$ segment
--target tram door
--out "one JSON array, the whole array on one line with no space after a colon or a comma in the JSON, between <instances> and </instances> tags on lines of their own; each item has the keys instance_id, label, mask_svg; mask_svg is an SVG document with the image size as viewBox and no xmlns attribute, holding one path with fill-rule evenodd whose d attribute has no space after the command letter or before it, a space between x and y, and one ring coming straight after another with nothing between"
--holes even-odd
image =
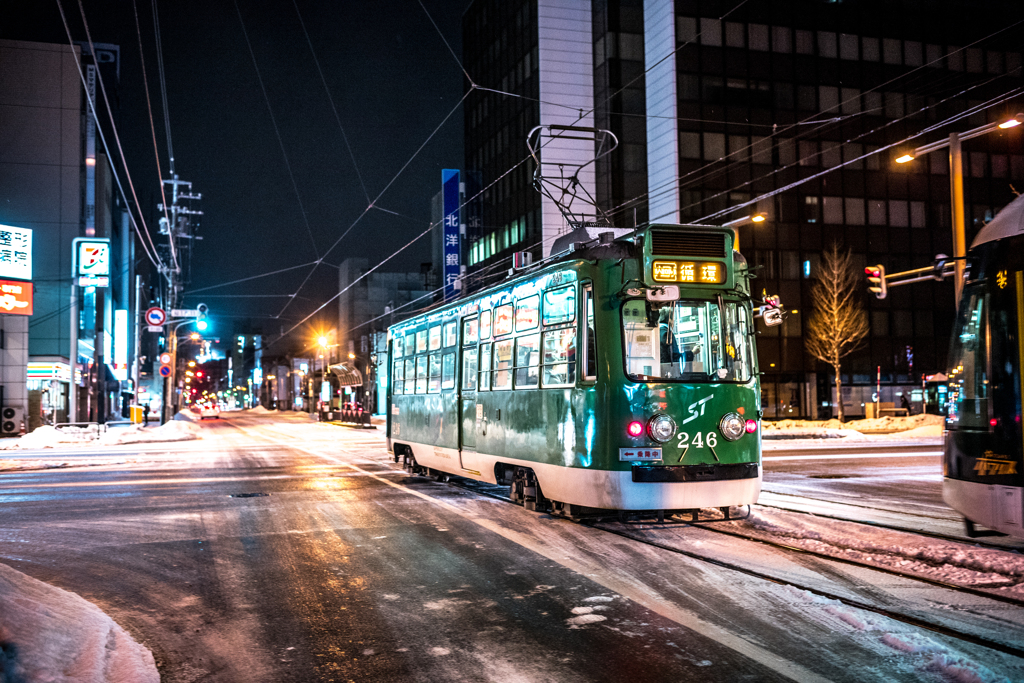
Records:
<instances>
[{"instance_id":1,"label":"tram door","mask_svg":"<svg viewBox=\"0 0 1024 683\"><path fill-rule=\"evenodd\" d=\"M465 469L473 469L473 454L476 448L476 440L478 404L476 395L478 372L478 320L475 316L463 320L460 349L459 395L459 443L461 466Z\"/></svg>"}]
</instances>

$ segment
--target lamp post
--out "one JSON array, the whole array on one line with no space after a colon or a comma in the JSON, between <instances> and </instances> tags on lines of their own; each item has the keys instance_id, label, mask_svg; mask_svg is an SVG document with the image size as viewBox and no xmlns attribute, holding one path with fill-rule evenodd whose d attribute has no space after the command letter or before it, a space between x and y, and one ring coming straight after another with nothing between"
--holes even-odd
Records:
<instances>
[{"instance_id":1,"label":"lamp post","mask_svg":"<svg viewBox=\"0 0 1024 683\"><path fill-rule=\"evenodd\" d=\"M907 163L920 156L949 147L950 180L954 262L955 305L958 309L964 282L966 247L963 174L961 145L962 141L1004 129L1014 128L1024 122L1024 113L1019 113L1014 117L1003 121L988 124L960 133L952 132L947 139L919 147L895 159L896 163Z\"/></svg>"}]
</instances>

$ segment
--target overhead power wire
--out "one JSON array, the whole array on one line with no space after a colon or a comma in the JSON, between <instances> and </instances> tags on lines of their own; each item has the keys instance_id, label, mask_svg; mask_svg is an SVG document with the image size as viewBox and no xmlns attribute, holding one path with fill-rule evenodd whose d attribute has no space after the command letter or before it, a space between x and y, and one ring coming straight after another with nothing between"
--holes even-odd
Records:
<instances>
[{"instance_id":1,"label":"overhead power wire","mask_svg":"<svg viewBox=\"0 0 1024 683\"><path fill-rule=\"evenodd\" d=\"M144 56L144 52L136 0L132 0L136 28L140 51L139 53L145 93L157 169L164 216L170 229L170 219L168 213L164 182L160 161L150 94Z\"/></svg>"},{"instance_id":2,"label":"overhead power wire","mask_svg":"<svg viewBox=\"0 0 1024 683\"><path fill-rule=\"evenodd\" d=\"M156 250L148 233L148 229L144 232L139 226L132 211L115 165L111 163L111 170L130 219L134 229L147 256L153 265L157 267L159 272L164 273L166 268ZM79 55L75 48L74 40L71 34L70 28L60 0L56 0L80 77L92 117L95 123L102 142L105 149L110 149L107 145L104 133L97 114L94 101L89 91ZM152 253L147 245L147 237L153 248ZM102 84L102 76L98 79Z\"/></svg>"},{"instance_id":3,"label":"overhead power wire","mask_svg":"<svg viewBox=\"0 0 1024 683\"><path fill-rule=\"evenodd\" d=\"M312 244L314 253L318 261L321 259L311 227L308 220L307 213L298 188L286 149L284 145L276 119L257 61L237 0L232 0L239 19L245 41L249 51L264 100L268 110L275 133L295 195L299 205L303 220Z\"/></svg>"},{"instance_id":4,"label":"overhead power wire","mask_svg":"<svg viewBox=\"0 0 1024 683\"><path fill-rule=\"evenodd\" d=\"M476 84L465 68L461 61L432 17L422 0L418 0L421 7L449 52L469 82L470 86L475 88Z\"/></svg>"},{"instance_id":5,"label":"overhead power wire","mask_svg":"<svg viewBox=\"0 0 1024 683\"><path fill-rule=\"evenodd\" d=\"M761 195L735 206L729 207L700 218L697 222L713 221L740 209L753 205L758 202L789 190L851 164L862 160L868 157L903 145L916 138L972 115L977 112L1003 103L1018 96L1024 89L1019 88L1012 92L977 107L972 107L967 111L944 120L921 130L896 142L882 146L878 149L858 156L837 165Z\"/></svg>"},{"instance_id":6,"label":"overhead power wire","mask_svg":"<svg viewBox=\"0 0 1024 683\"><path fill-rule=\"evenodd\" d=\"M97 79L104 102L127 182L134 200L135 209L142 224L150 243L155 253L157 251L144 218L124 152L122 146L105 86L105 81L97 69ZM82 0L77 0L87 40L94 59L96 54ZM175 271L180 270L172 240L171 255ZM131 208L126 198L126 208L131 216ZM102 127L97 120L97 128L102 131ZM104 146L109 152L105 139L103 139ZM93 113L96 114L94 106Z\"/></svg>"},{"instance_id":7,"label":"overhead power wire","mask_svg":"<svg viewBox=\"0 0 1024 683\"><path fill-rule=\"evenodd\" d=\"M335 101L328 85L320 63L296 1L293 0L293 4L312 56L338 126L367 203L371 201L369 193L357 163L351 146L338 112Z\"/></svg>"},{"instance_id":8,"label":"overhead power wire","mask_svg":"<svg viewBox=\"0 0 1024 683\"><path fill-rule=\"evenodd\" d=\"M186 296L245 282L286 272L315 264L315 261L284 268L235 280L228 282L191 290L182 295Z\"/></svg>"},{"instance_id":9,"label":"overhead power wire","mask_svg":"<svg viewBox=\"0 0 1024 683\"><path fill-rule=\"evenodd\" d=\"M169 161L169 171L173 179L175 173L175 167L170 125L168 103L162 48L162 41L158 14L157 0L152 0L152 8L154 23L154 29L158 69L163 108L166 138Z\"/></svg>"}]
</instances>

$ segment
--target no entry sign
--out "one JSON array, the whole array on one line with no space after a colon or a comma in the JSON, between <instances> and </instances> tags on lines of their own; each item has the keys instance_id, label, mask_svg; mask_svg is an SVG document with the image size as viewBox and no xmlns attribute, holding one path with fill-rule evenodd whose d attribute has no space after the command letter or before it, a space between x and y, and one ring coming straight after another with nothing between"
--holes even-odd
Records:
<instances>
[{"instance_id":1,"label":"no entry sign","mask_svg":"<svg viewBox=\"0 0 1024 683\"><path fill-rule=\"evenodd\" d=\"M166 321L166 313L162 308L156 307L150 307L145 313L145 319L148 325L155 326L162 326Z\"/></svg>"}]
</instances>

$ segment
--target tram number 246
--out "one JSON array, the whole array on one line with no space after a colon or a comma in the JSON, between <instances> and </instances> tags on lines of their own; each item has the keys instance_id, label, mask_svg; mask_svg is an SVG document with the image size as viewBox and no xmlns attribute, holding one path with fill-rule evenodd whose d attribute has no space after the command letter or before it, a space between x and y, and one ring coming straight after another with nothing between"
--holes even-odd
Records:
<instances>
[{"instance_id":1,"label":"tram number 246","mask_svg":"<svg viewBox=\"0 0 1024 683\"><path fill-rule=\"evenodd\" d=\"M702 448L706 445L711 448L717 447L717 436L715 432L709 432L703 435L699 432L692 436L692 442L690 434L684 432L680 432L677 437L678 441L678 446L682 448L691 446L695 448Z\"/></svg>"}]
</instances>

